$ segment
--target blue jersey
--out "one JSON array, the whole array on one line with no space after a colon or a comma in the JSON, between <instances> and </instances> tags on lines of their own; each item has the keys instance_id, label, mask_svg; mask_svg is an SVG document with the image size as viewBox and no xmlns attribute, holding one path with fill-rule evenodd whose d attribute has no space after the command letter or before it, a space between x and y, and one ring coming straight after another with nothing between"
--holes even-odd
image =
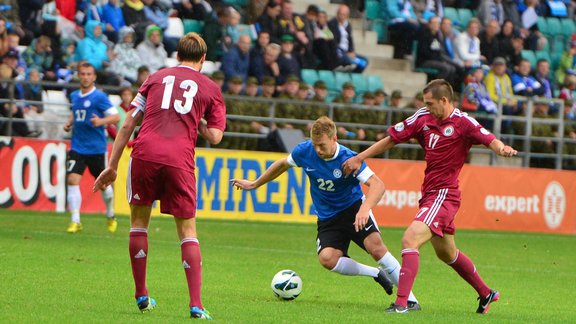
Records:
<instances>
[{"instance_id":1,"label":"blue jersey","mask_svg":"<svg viewBox=\"0 0 576 324\"><path fill-rule=\"evenodd\" d=\"M92 155L103 154L107 152L107 143L105 131L105 125L97 127L93 126L90 120L94 115L103 118L108 115L117 114L117 110L110 101L105 93L95 88L86 94L81 94L79 89L71 94L71 108L74 120L73 125L73 134L71 142L71 150L84 155Z\"/></svg>"},{"instance_id":2,"label":"blue jersey","mask_svg":"<svg viewBox=\"0 0 576 324\"><path fill-rule=\"evenodd\" d=\"M303 168L309 178L312 198L319 220L325 221L335 216L349 207L364 196L362 191L360 182L364 183L375 173L363 162L356 177L352 176L345 177L341 169L341 165L348 159L358 154L339 144L338 143L334 157L330 159L323 159L318 156L315 151L312 142L308 140L297 145L288 158L288 163L292 166L297 166Z\"/></svg>"}]
</instances>

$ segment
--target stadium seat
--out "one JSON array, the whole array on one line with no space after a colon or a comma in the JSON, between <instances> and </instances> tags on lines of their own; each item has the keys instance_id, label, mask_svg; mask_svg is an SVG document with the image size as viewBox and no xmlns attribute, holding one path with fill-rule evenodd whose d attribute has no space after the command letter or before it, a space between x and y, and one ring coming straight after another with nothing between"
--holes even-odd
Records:
<instances>
[{"instance_id":1,"label":"stadium seat","mask_svg":"<svg viewBox=\"0 0 576 324\"><path fill-rule=\"evenodd\" d=\"M366 8L365 10L366 14L366 18L370 20L374 20L380 18L380 5L379 1L371 0L367 0L366 3Z\"/></svg>"},{"instance_id":2,"label":"stadium seat","mask_svg":"<svg viewBox=\"0 0 576 324\"><path fill-rule=\"evenodd\" d=\"M68 116L71 112L68 99L63 91L57 90L48 90L42 92L42 100L44 104L44 109L51 111L60 116Z\"/></svg>"},{"instance_id":3,"label":"stadium seat","mask_svg":"<svg viewBox=\"0 0 576 324\"><path fill-rule=\"evenodd\" d=\"M372 31L376 32L377 33L378 43L383 44L381 43L386 43L388 40L388 34L387 25L384 19L377 19L372 22Z\"/></svg>"},{"instance_id":4,"label":"stadium seat","mask_svg":"<svg viewBox=\"0 0 576 324\"><path fill-rule=\"evenodd\" d=\"M349 72L334 72L335 80L337 89L342 89L342 86L347 82L351 82L352 80Z\"/></svg>"},{"instance_id":5,"label":"stadium seat","mask_svg":"<svg viewBox=\"0 0 576 324\"><path fill-rule=\"evenodd\" d=\"M552 62L550 52L546 50L542 50L540 51L536 51L535 53L536 61L540 60L541 59L546 59L550 64L551 66Z\"/></svg>"},{"instance_id":6,"label":"stadium seat","mask_svg":"<svg viewBox=\"0 0 576 324\"><path fill-rule=\"evenodd\" d=\"M553 17L548 17L546 18L547 24L548 35L556 37L557 36L562 36L563 34L562 30L562 26L560 22L560 19Z\"/></svg>"},{"instance_id":7,"label":"stadium seat","mask_svg":"<svg viewBox=\"0 0 576 324\"><path fill-rule=\"evenodd\" d=\"M177 17L170 17L168 20L168 26L165 32L165 36L179 38L183 36L184 34L184 25L181 19Z\"/></svg>"},{"instance_id":8,"label":"stadium seat","mask_svg":"<svg viewBox=\"0 0 576 324\"><path fill-rule=\"evenodd\" d=\"M572 34L576 32L575 22L571 19L560 19L561 25L562 34L566 40L569 40Z\"/></svg>"},{"instance_id":9,"label":"stadium seat","mask_svg":"<svg viewBox=\"0 0 576 324\"><path fill-rule=\"evenodd\" d=\"M368 75L368 91L373 92L380 89L384 90L384 86L380 76L378 75Z\"/></svg>"},{"instance_id":10,"label":"stadium seat","mask_svg":"<svg viewBox=\"0 0 576 324\"><path fill-rule=\"evenodd\" d=\"M337 88L334 74L332 71L324 70L320 70L319 69L318 74L319 79L324 81L325 82L328 89L328 90L335 91L339 91L342 89L338 88Z\"/></svg>"},{"instance_id":11,"label":"stadium seat","mask_svg":"<svg viewBox=\"0 0 576 324\"><path fill-rule=\"evenodd\" d=\"M301 78L305 83L309 85L313 85L319 78L317 71L313 69L302 69L301 72Z\"/></svg>"},{"instance_id":12,"label":"stadium seat","mask_svg":"<svg viewBox=\"0 0 576 324\"><path fill-rule=\"evenodd\" d=\"M563 53L566 48L566 42L563 38L550 36L549 38L548 36L548 41L551 45L552 52L559 53Z\"/></svg>"},{"instance_id":13,"label":"stadium seat","mask_svg":"<svg viewBox=\"0 0 576 324\"><path fill-rule=\"evenodd\" d=\"M204 21L189 19L184 19L183 21L184 29L184 33L193 32L200 34L202 33L204 25Z\"/></svg>"},{"instance_id":14,"label":"stadium seat","mask_svg":"<svg viewBox=\"0 0 576 324\"><path fill-rule=\"evenodd\" d=\"M534 51L530 50L522 50L521 54L522 58L527 60L529 61L532 68L535 68L536 66L536 62L537 60Z\"/></svg>"},{"instance_id":15,"label":"stadium seat","mask_svg":"<svg viewBox=\"0 0 576 324\"><path fill-rule=\"evenodd\" d=\"M249 35L252 40L256 40L257 38L257 33L254 25L240 24L237 25L238 29L239 35Z\"/></svg>"},{"instance_id":16,"label":"stadium seat","mask_svg":"<svg viewBox=\"0 0 576 324\"><path fill-rule=\"evenodd\" d=\"M351 76L352 81L354 84L356 88L356 92L358 95L362 95L364 93L368 91L368 81L364 74L358 73L352 73Z\"/></svg>"},{"instance_id":17,"label":"stadium seat","mask_svg":"<svg viewBox=\"0 0 576 324\"><path fill-rule=\"evenodd\" d=\"M435 68L427 67L417 67L416 68L415 63L417 60L417 49L418 41L414 40L412 44L412 54L413 58L411 62L412 66L412 70L415 72L425 73L427 75L427 79L430 80L434 78L439 74L439 70Z\"/></svg>"},{"instance_id":18,"label":"stadium seat","mask_svg":"<svg viewBox=\"0 0 576 324\"><path fill-rule=\"evenodd\" d=\"M445 7L444 10L444 17L449 18L452 22L454 27L461 30L463 28L459 27L461 26L460 20L458 16L458 10L457 12L456 8L450 7Z\"/></svg>"},{"instance_id":19,"label":"stadium seat","mask_svg":"<svg viewBox=\"0 0 576 324\"><path fill-rule=\"evenodd\" d=\"M473 14L471 10L466 8L460 8L458 9L457 10L459 19L463 30L465 30L466 29L469 22L473 16Z\"/></svg>"},{"instance_id":20,"label":"stadium seat","mask_svg":"<svg viewBox=\"0 0 576 324\"><path fill-rule=\"evenodd\" d=\"M546 35L548 35L548 27L547 22L545 17L539 16L537 20L537 24L538 30L542 33Z\"/></svg>"}]
</instances>

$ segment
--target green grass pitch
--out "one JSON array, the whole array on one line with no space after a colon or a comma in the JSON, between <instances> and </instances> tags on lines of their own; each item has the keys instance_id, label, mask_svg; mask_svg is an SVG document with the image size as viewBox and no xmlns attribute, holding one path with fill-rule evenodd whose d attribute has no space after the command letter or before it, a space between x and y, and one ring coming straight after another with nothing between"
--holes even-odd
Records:
<instances>
[{"instance_id":1,"label":"green grass pitch","mask_svg":"<svg viewBox=\"0 0 576 324\"><path fill-rule=\"evenodd\" d=\"M386 294L371 278L342 276L324 270L315 259L315 225L208 220L200 219L197 224L203 257L203 302L217 321L232 323L348 323L421 322L466 323L471 321L511 323L572 322L576 320L575 294L576 280L576 237L520 233L503 233L472 231L458 231L457 240L460 248L474 260L478 270L489 285L501 292L501 298L486 315L474 314L477 304L475 292L449 267L437 260L429 244L422 248L420 270L414 290L423 308L421 312L406 314L387 314L383 311L395 298ZM153 218L149 233L148 286L150 294L158 301L158 308L149 313L139 314L133 295L134 291L127 249L129 222L127 217L120 217L118 233L108 234L103 215L82 215L84 232L72 235L65 232L69 219L67 214L13 211L1 211L0 216L0 322L13 323L125 322L148 321L163 323L188 321L188 296L174 224L172 218ZM291 269L299 273L304 283L303 293L295 300L288 302L277 300L270 290L271 277L281 269ZM395 256L399 258L402 229L381 228L383 238ZM376 265L363 251L354 246L349 254L359 261L371 265Z\"/></svg>"}]
</instances>

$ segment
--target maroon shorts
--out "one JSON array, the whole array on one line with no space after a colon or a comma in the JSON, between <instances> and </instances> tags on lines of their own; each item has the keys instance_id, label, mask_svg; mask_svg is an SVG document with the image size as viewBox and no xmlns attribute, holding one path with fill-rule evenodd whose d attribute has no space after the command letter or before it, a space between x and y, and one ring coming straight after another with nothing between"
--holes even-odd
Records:
<instances>
[{"instance_id":1,"label":"maroon shorts","mask_svg":"<svg viewBox=\"0 0 576 324\"><path fill-rule=\"evenodd\" d=\"M454 220L457 212L460 206L460 191L453 189L441 189L425 193L419 203L420 210L414 219L426 224L434 234L443 237L444 233L453 235L455 232Z\"/></svg>"},{"instance_id":2,"label":"maroon shorts","mask_svg":"<svg viewBox=\"0 0 576 324\"><path fill-rule=\"evenodd\" d=\"M160 200L160 208L162 213L169 214L179 218L193 218L196 214L196 181L194 172L189 171L158 163L131 158L128 173L127 188L128 202L133 205L150 206L156 200Z\"/></svg>"}]
</instances>

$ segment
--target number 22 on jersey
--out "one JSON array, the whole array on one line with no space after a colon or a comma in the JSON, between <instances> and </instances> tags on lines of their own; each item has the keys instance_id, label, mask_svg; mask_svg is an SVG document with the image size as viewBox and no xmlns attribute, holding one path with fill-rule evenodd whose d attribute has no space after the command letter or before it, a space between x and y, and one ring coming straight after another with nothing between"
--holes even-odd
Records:
<instances>
[{"instance_id":1,"label":"number 22 on jersey","mask_svg":"<svg viewBox=\"0 0 576 324\"><path fill-rule=\"evenodd\" d=\"M172 105L177 112L181 114L186 114L190 112L192 108L193 104L194 98L198 91L198 85L195 81L191 80L183 80L178 87L185 90L183 94L184 102L179 99L175 99ZM175 75L169 75L163 78L162 82L165 86L162 99L161 106L162 109L169 109L171 105L171 99L175 81Z\"/></svg>"}]
</instances>

